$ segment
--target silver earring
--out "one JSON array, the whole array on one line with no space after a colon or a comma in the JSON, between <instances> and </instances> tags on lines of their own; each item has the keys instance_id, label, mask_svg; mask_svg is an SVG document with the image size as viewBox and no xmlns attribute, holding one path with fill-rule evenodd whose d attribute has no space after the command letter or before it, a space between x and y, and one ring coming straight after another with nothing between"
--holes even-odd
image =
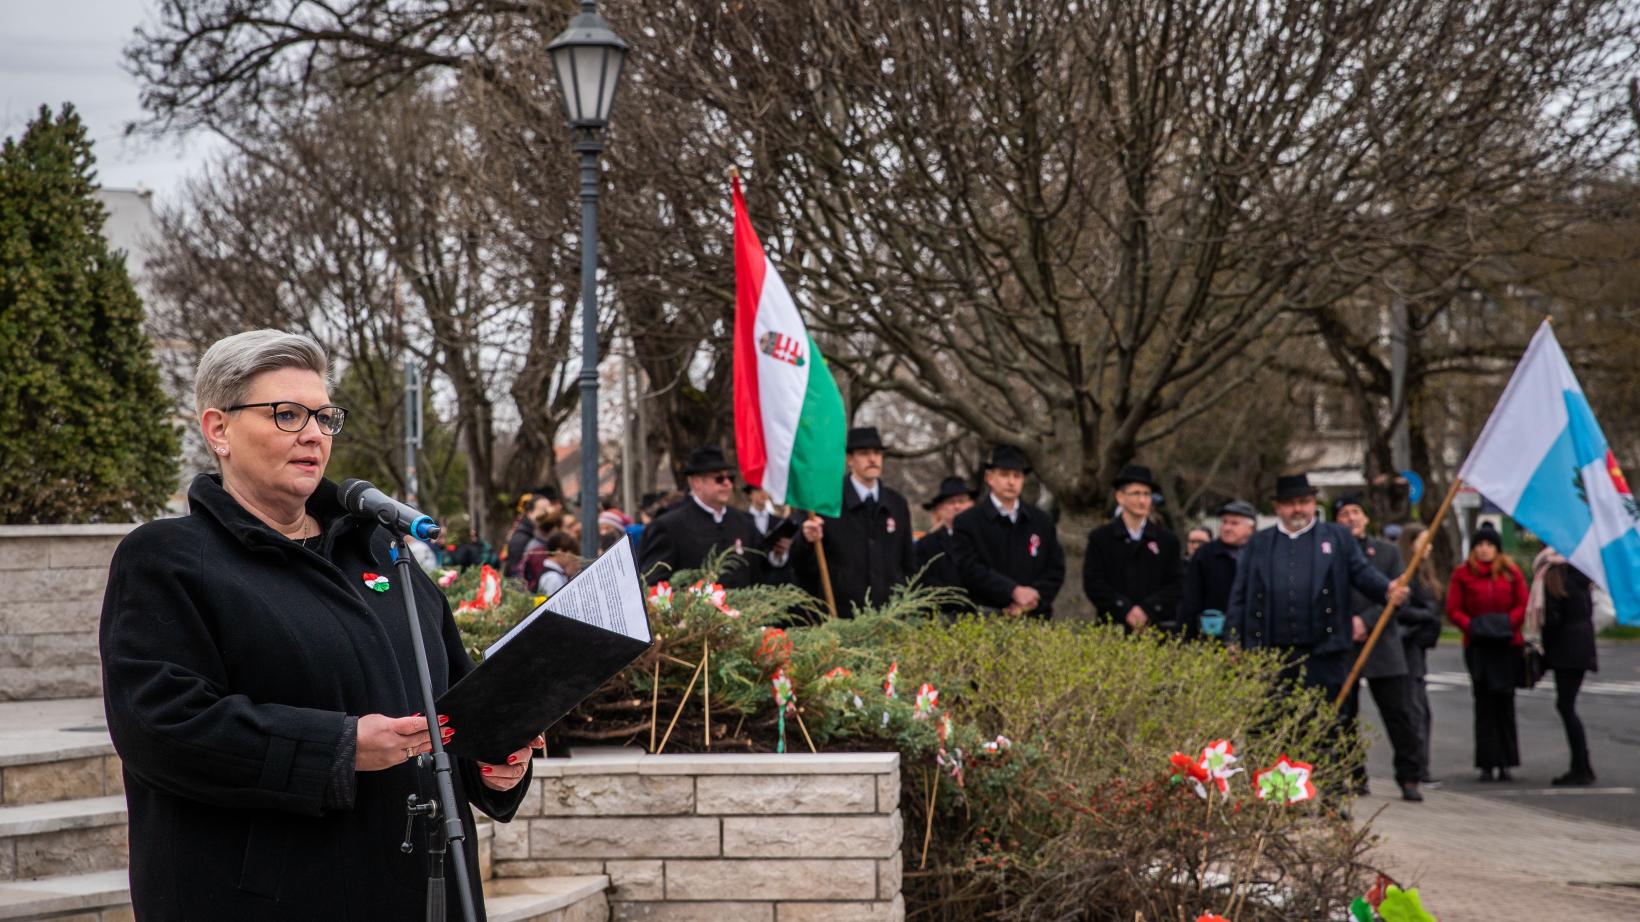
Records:
<instances>
[{"instance_id":1,"label":"silver earring","mask_svg":"<svg viewBox=\"0 0 1640 922\"><path fill-rule=\"evenodd\" d=\"M227 448L218 446L215 450L217 454L222 455L227 455Z\"/></svg>"}]
</instances>

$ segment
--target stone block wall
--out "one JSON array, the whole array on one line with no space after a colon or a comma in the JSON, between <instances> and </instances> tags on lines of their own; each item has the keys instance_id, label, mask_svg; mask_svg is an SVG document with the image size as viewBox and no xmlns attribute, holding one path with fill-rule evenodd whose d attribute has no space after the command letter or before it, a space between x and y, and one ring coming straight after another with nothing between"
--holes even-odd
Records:
<instances>
[{"instance_id":1,"label":"stone block wall","mask_svg":"<svg viewBox=\"0 0 1640 922\"><path fill-rule=\"evenodd\" d=\"M614 922L900 922L903 917L898 753L649 755L634 749L577 750L571 759L536 760L533 786L513 823L496 825L492 847L497 877L607 873Z\"/></svg>"},{"instance_id":2,"label":"stone block wall","mask_svg":"<svg viewBox=\"0 0 1640 922\"><path fill-rule=\"evenodd\" d=\"M101 695L97 631L109 564L115 547L136 525L103 525L0 526L0 636L0 700L33 700Z\"/></svg>"}]
</instances>

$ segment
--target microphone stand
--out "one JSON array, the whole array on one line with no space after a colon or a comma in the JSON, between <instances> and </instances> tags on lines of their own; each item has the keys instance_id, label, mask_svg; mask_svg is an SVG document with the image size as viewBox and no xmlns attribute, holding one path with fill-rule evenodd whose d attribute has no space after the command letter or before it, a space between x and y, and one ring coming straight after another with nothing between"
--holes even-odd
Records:
<instances>
[{"instance_id":1,"label":"microphone stand","mask_svg":"<svg viewBox=\"0 0 1640 922\"><path fill-rule=\"evenodd\" d=\"M436 699L432 690L427 654L412 588L413 555L403 534L395 534L396 560L415 658L424 714L428 715L432 752L418 757L418 766L425 770L430 762L436 786L437 800L425 800L413 794L407 802L407 835L400 849L408 853L411 849L411 828L417 816L425 816L429 823L430 872L427 893L427 922L443 922L446 916L445 883L443 869L446 845L452 856L464 922L477 922L474 887L469 877L465 850L466 838L451 776L452 764L438 731ZM437 825L442 819L442 836Z\"/></svg>"}]
</instances>

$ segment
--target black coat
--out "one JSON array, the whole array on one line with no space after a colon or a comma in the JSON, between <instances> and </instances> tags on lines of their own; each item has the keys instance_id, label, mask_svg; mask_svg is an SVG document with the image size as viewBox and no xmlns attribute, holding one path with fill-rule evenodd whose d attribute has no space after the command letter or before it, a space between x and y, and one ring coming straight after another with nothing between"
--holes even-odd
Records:
<instances>
[{"instance_id":1,"label":"black coat","mask_svg":"<svg viewBox=\"0 0 1640 922\"><path fill-rule=\"evenodd\" d=\"M1347 653L1352 644L1350 600L1355 589L1380 605L1386 600L1389 580L1370 564L1348 529L1335 523L1316 522L1315 558L1311 566L1312 580L1304 621L1298 626L1310 642L1305 645L1313 657ZM1271 612L1275 542L1289 540L1274 526L1255 533L1240 555L1225 625L1226 640L1249 648L1272 647ZM1339 656L1336 661L1343 664L1341 673L1324 677L1330 682L1342 683L1349 667L1348 656Z\"/></svg>"},{"instance_id":2,"label":"black coat","mask_svg":"<svg viewBox=\"0 0 1640 922\"><path fill-rule=\"evenodd\" d=\"M1132 541L1122 520L1118 518L1090 531L1083 563L1083 586L1101 621L1120 625L1131 633L1124 619L1135 604L1142 608L1150 622L1158 627L1168 627L1173 623L1180 593L1182 563L1178 540L1170 531L1146 521L1139 541Z\"/></svg>"},{"instance_id":3,"label":"black coat","mask_svg":"<svg viewBox=\"0 0 1640 922\"><path fill-rule=\"evenodd\" d=\"M1017 522L1010 522L988 496L959 515L954 522L955 556L963 584L976 606L1000 609L1011 605L1011 593L1016 586L1027 585L1037 590L1042 599L1033 615L1046 618L1050 616L1052 603L1062 586L1065 575L1065 558L1051 518L1041 509L1020 500Z\"/></svg>"},{"instance_id":4,"label":"black coat","mask_svg":"<svg viewBox=\"0 0 1640 922\"><path fill-rule=\"evenodd\" d=\"M740 588L769 581L778 570L770 565L762 550L762 536L749 512L727 506L722 521L718 522L692 497L685 497L683 501L653 520L643 531L638 554L640 575L650 583L669 579L674 571L698 569L710 556L738 546L739 563L730 562L716 580L726 588Z\"/></svg>"},{"instance_id":5,"label":"black coat","mask_svg":"<svg viewBox=\"0 0 1640 922\"><path fill-rule=\"evenodd\" d=\"M1406 659L1398 609L1391 612L1391 620L1382 631L1367 660L1362 672L1364 678L1385 678L1408 675L1409 671ZM1368 536L1363 540L1358 539L1363 554L1374 569L1390 580L1399 576L1404 568L1398 547L1394 544ZM1361 617L1369 635L1383 611L1384 601L1372 599L1357 589L1352 594L1352 615ZM1358 656L1365 644L1355 644L1354 655Z\"/></svg>"},{"instance_id":6,"label":"black coat","mask_svg":"<svg viewBox=\"0 0 1640 922\"><path fill-rule=\"evenodd\" d=\"M1176 618L1182 633L1189 637L1200 636L1200 617L1203 611L1214 610L1222 613L1227 611L1241 548L1228 545L1216 538L1196 551L1185 568Z\"/></svg>"},{"instance_id":7,"label":"black coat","mask_svg":"<svg viewBox=\"0 0 1640 922\"><path fill-rule=\"evenodd\" d=\"M200 476L190 490L191 515L144 524L124 539L113 557L99 634L108 726L122 763L129 814L131 895L138 919L177 920L406 919L423 915L427 874L425 848L400 854L407 794L433 795L431 776L408 763L376 772L354 772L353 718L374 713L403 717L421 711L400 573L389 561L389 538L379 526L342 515L333 482L323 481L307 506L326 528L321 552L307 550L270 530L232 499L215 476ZM442 593L414 566L412 580L436 695L472 668ZM467 836L469 873L477 881L477 849L469 800L502 821L509 819L529 787L529 777L505 795L482 787L477 763L456 758L455 787ZM383 593L365 588L364 573L386 574L391 587ZM450 918L461 918L450 880Z\"/></svg>"},{"instance_id":8,"label":"black coat","mask_svg":"<svg viewBox=\"0 0 1640 922\"><path fill-rule=\"evenodd\" d=\"M1564 566L1563 583L1567 594L1561 599L1545 590L1542 641L1548 668L1593 671L1598 669L1590 579L1572 567Z\"/></svg>"},{"instance_id":9,"label":"black coat","mask_svg":"<svg viewBox=\"0 0 1640 922\"><path fill-rule=\"evenodd\" d=\"M926 533L914 546L917 566L923 573L922 585L963 589L962 575L955 558L955 542L954 535L950 528L942 526Z\"/></svg>"},{"instance_id":10,"label":"black coat","mask_svg":"<svg viewBox=\"0 0 1640 922\"><path fill-rule=\"evenodd\" d=\"M506 544L503 566L503 576L523 578L522 568L525 555L529 544L542 536L531 520L522 516L515 524Z\"/></svg>"},{"instance_id":11,"label":"black coat","mask_svg":"<svg viewBox=\"0 0 1640 922\"><path fill-rule=\"evenodd\" d=\"M823 544L835 599L841 617L851 617L855 608L866 604L879 605L886 601L892 589L910 578L917 570L908 504L902 495L879 482L877 502L869 504L862 500L847 476L843 485L841 517L823 517ZM799 585L818 598L824 598L814 546L799 535L793 540L791 565Z\"/></svg>"}]
</instances>

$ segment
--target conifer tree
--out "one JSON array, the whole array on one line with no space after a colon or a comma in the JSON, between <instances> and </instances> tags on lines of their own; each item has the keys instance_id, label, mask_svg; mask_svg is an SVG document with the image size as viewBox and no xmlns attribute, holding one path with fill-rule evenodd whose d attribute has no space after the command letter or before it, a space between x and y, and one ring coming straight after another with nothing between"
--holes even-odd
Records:
<instances>
[{"instance_id":1,"label":"conifer tree","mask_svg":"<svg viewBox=\"0 0 1640 922\"><path fill-rule=\"evenodd\" d=\"M7 139L0 153L0 523L19 524L127 521L157 514L177 485L178 430L174 404L163 391L143 322L143 308L120 253L112 252L102 233L106 212L97 199L93 152L84 125L71 106L65 105L55 117L45 106L19 139Z\"/></svg>"}]
</instances>

